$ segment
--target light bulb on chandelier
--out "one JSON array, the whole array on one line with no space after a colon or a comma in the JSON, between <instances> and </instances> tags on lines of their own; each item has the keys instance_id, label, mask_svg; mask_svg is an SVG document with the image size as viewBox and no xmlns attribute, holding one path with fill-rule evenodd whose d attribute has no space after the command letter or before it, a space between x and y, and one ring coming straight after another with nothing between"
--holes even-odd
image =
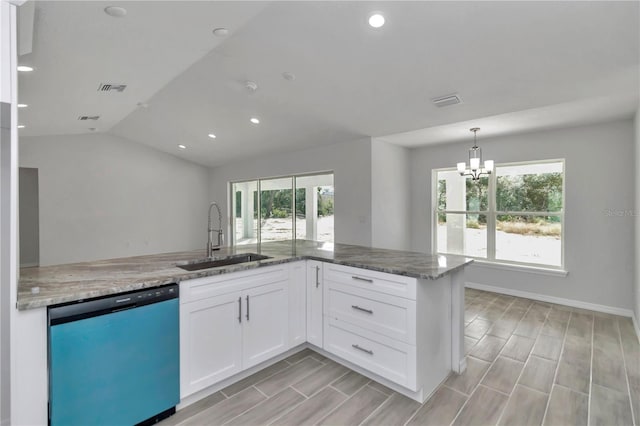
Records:
<instances>
[{"instance_id":1,"label":"light bulb on chandelier","mask_svg":"<svg viewBox=\"0 0 640 426\"><path fill-rule=\"evenodd\" d=\"M464 162L457 163L457 170L461 176L471 176L472 180L476 181L479 180L482 175L488 175L492 173L494 166L493 160L486 160L483 165L482 158L482 150L476 144L477 132L481 129L476 127L470 129L474 134L474 143L473 147L469 149L469 166L467 169L467 164Z\"/></svg>"}]
</instances>

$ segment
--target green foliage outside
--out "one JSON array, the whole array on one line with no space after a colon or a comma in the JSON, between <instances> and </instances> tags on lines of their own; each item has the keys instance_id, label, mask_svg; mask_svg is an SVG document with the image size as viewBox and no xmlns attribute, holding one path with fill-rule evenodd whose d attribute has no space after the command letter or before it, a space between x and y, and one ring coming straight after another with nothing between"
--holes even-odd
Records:
<instances>
[{"instance_id":1,"label":"green foliage outside","mask_svg":"<svg viewBox=\"0 0 640 426\"><path fill-rule=\"evenodd\" d=\"M530 174L511 176L499 176L496 180L496 205L497 211L508 211L512 214L497 216L497 230L512 233L560 236L560 217L556 215L543 215L539 216L521 215L514 212L560 212L562 208L562 194L563 178L561 173L544 173L542 174ZM484 177L477 181L466 179L466 211L488 211L488 178ZM446 180L438 180L438 187L437 202L439 211L446 210ZM467 228L477 229L482 226L486 225L486 215L469 215L467 222ZM438 212L438 223L446 223L446 213Z\"/></svg>"},{"instance_id":2,"label":"green foliage outside","mask_svg":"<svg viewBox=\"0 0 640 426\"><path fill-rule=\"evenodd\" d=\"M287 218L291 217L292 205L292 190L286 189L284 190L279 190L261 191L261 205L260 210L262 219L275 218ZM334 207L333 196L322 193L322 188L318 186L318 216L329 216L334 214ZM296 216L301 217L305 217L306 209L305 200L306 196L305 189L296 189L295 202ZM241 217L241 192L237 190L236 195L236 206L235 213L236 217ZM257 205L257 192L254 192L254 205ZM254 211L254 218L257 218L257 211Z\"/></svg>"},{"instance_id":3,"label":"green foliage outside","mask_svg":"<svg viewBox=\"0 0 640 426\"><path fill-rule=\"evenodd\" d=\"M562 210L562 191L563 179L561 173L546 173L544 174L532 174L513 176L498 177L496 195L497 211L517 211L558 212ZM505 221L519 221L533 223L540 220L533 216L512 214L504 216ZM548 216L546 220L558 222L559 216Z\"/></svg>"},{"instance_id":4,"label":"green foliage outside","mask_svg":"<svg viewBox=\"0 0 640 426\"><path fill-rule=\"evenodd\" d=\"M334 214L334 203L332 197L324 197L319 194L318 197L318 216L322 217L323 216L330 216Z\"/></svg>"}]
</instances>

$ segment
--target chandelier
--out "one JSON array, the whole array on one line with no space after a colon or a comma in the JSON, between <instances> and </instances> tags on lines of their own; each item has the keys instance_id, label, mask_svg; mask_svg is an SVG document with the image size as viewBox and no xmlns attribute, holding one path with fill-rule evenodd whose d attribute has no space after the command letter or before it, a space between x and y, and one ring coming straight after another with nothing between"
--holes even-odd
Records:
<instances>
[{"instance_id":1,"label":"chandelier","mask_svg":"<svg viewBox=\"0 0 640 426\"><path fill-rule=\"evenodd\" d=\"M482 158L482 150L478 147L476 142L477 132L481 128L472 128L470 129L474 134L474 143L473 147L469 149L469 165L468 169L465 162L461 162L457 163L457 170L461 176L471 176L472 180L476 181L479 180L482 175L488 175L492 173L494 165L493 160L486 160L483 165Z\"/></svg>"}]
</instances>

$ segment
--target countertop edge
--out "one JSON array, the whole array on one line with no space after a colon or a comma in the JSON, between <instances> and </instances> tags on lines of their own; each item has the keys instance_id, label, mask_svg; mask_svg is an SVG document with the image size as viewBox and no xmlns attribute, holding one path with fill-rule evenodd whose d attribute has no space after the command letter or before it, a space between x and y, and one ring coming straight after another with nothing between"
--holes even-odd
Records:
<instances>
[{"instance_id":1,"label":"countertop edge","mask_svg":"<svg viewBox=\"0 0 640 426\"><path fill-rule=\"evenodd\" d=\"M446 270L438 274L418 273L401 269L380 267L351 261L343 261L310 255L301 255L239 264L222 267L190 272L176 270L176 275L164 276L156 279L136 281L114 287L84 292L76 292L68 296L48 297L38 300L36 295L32 295L32 299L18 300L16 304L17 310L22 311L73 302L78 302L88 299L161 286L166 284L177 283L188 280L226 274L299 261L312 260L369 270L379 272L419 279L436 280L448 275L473 263L473 259L466 258L464 263L450 267Z\"/></svg>"}]
</instances>

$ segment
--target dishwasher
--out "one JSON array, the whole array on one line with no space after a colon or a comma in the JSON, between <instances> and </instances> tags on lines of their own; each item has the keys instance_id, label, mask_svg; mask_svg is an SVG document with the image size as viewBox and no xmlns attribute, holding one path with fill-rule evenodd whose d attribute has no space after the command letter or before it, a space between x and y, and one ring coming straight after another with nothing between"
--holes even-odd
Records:
<instances>
[{"instance_id":1,"label":"dishwasher","mask_svg":"<svg viewBox=\"0 0 640 426\"><path fill-rule=\"evenodd\" d=\"M50 426L95 425L123 426L155 423L173 414L179 400L179 290L176 284L48 307L49 421Z\"/></svg>"}]
</instances>

